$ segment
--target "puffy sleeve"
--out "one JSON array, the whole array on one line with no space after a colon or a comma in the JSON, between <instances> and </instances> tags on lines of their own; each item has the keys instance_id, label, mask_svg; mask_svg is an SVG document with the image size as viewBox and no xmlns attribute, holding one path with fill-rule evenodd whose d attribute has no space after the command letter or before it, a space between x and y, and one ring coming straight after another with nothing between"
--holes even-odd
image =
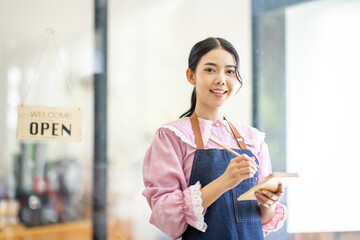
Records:
<instances>
[{"instance_id":1,"label":"puffy sleeve","mask_svg":"<svg viewBox=\"0 0 360 240\"><path fill-rule=\"evenodd\" d=\"M187 186L187 183L182 166L184 157L186 150L185 143L171 131L161 127L157 132L150 146L145 155L143 166L143 177L145 188L143 194L147 200L152 211L150 219L150 223L157 227L172 238L175 239L181 236L186 229L188 224L201 231L205 231L207 226L204 221L201 194L201 186L199 182L191 186Z\"/></svg>"},{"instance_id":2,"label":"puffy sleeve","mask_svg":"<svg viewBox=\"0 0 360 240\"><path fill-rule=\"evenodd\" d=\"M285 205L278 203L275 207L275 213L272 219L266 223L262 225L263 230L265 235L270 234L268 233L272 232L276 231L282 227L284 223L287 218L287 208ZM260 165L259 176L259 182L264 181L265 177L272 173L269 152L267 144L263 141L262 141L259 146L259 150L258 155Z\"/></svg>"}]
</instances>

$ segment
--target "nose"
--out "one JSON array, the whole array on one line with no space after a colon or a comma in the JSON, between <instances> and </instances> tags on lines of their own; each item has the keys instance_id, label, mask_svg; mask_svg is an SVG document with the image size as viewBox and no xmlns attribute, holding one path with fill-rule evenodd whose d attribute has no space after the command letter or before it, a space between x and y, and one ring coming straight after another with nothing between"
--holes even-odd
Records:
<instances>
[{"instance_id":1,"label":"nose","mask_svg":"<svg viewBox=\"0 0 360 240\"><path fill-rule=\"evenodd\" d=\"M216 80L216 84L223 85L225 85L226 81L226 75L221 73L219 73Z\"/></svg>"}]
</instances>

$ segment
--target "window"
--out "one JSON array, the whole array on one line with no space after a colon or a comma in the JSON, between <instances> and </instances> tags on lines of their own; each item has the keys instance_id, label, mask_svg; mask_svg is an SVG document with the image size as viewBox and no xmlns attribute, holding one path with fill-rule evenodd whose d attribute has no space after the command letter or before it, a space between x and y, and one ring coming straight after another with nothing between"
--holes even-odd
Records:
<instances>
[{"instance_id":1,"label":"window","mask_svg":"<svg viewBox=\"0 0 360 240\"><path fill-rule=\"evenodd\" d=\"M355 218L360 212L356 202L360 196L360 192L354 185L357 180L357 170L360 166L357 151L357 137L360 133L359 123L360 115L356 109L356 103L360 101L357 91L359 84L357 73L357 58L360 53L359 41L360 35L356 29L360 22L359 12L360 6L359 1L283 1L275 6L271 3L261 5L259 1L253 1L253 38L254 44L253 61L254 83L254 124L266 133L273 164L273 171L299 172L301 178L288 188L286 202L289 207L289 215L287 229L289 233L319 232L353 232L351 237L360 236L355 232L360 230L360 224ZM276 234L283 237L289 234L284 232ZM274 234L270 239L278 239ZM295 234L294 238L301 235Z\"/></svg>"}]
</instances>

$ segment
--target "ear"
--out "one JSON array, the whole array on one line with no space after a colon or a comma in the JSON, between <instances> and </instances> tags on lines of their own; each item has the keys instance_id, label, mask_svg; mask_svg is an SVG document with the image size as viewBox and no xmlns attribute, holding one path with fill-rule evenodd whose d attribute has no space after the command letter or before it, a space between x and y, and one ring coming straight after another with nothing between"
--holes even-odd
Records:
<instances>
[{"instance_id":1,"label":"ear","mask_svg":"<svg viewBox=\"0 0 360 240\"><path fill-rule=\"evenodd\" d=\"M188 82L192 85L195 85L195 75L191 70L190 68L187 68L186 73L187 78Z\"/></svg>"}]
</instances>

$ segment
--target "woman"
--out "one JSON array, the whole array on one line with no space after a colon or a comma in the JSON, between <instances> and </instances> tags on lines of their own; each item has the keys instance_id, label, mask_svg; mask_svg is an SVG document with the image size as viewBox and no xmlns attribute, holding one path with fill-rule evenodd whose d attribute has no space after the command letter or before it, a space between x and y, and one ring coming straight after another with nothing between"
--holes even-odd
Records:
<instances>
[{"instance_id":1,"label":"woman","mask_svg":"<svg viewBox=\"0 0 360 240\"><path fill-rule=\"evenodd\" d=\"M278 201L285 191L280 185L275 193L263 189L256 193L257 200L251 201L237 201L237 197L264 179L271 171L271 167L267 145L264 141L264 134L249 126L238 123L233 124L225 120L222 110L224 105L241 87L242 83L238 69L239 59L237 52L231 43L221 38L208 38L195 44L190 53L188 68L186 72L188 82L195 86L192 96L190 110L183 114L180 119L162 126L157 132L152 143L147 152L144 161L143 172L145 188L143 192L152 210L150 222L174 239L181 237L187 239L263 239L265 234L269 231L277 230L285 219L285 206L280 205ZM209 138L216 139L239 153L239 158L211 142Z\"/></svg>"}]
</instances>

